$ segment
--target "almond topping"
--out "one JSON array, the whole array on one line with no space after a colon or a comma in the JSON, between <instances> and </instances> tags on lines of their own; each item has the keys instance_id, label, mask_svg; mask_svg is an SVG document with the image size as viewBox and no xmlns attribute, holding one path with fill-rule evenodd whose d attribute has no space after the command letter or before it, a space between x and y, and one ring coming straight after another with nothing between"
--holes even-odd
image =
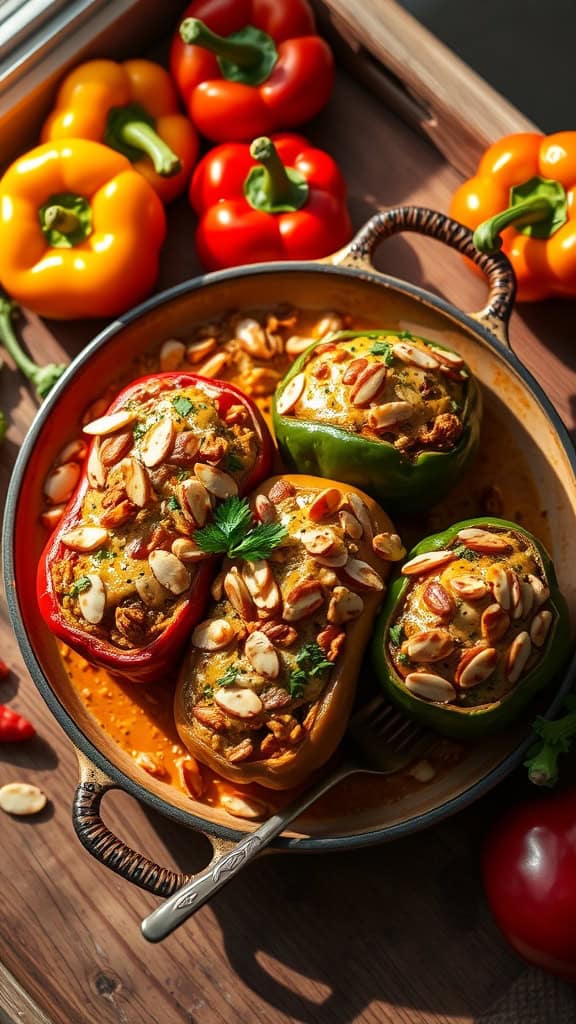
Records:
<instances>
[{"instance_id":1,"label":"almond topping","mask_svg":"<svg viewBox=\"0 0 576 1024\"><path fill-rule=\"evenodd\" d=\"M100 489L104 487L106 482L106 470L102 462L100 455L100 439L96 438L91 447L86 468L87 475L90 486L95 489Z\"/></svg>"},{"instance_id":2,"label":"almond topping","mask_svg":"<svg viewBox=\"0 0 576 1024\"><path fill-rule=\"evenodd\" d=\"M511 546L508 540L504 537L485 529L472 527L463 529L458 533L457 538L469 548L480 553L504 553L511 550Z\"/></svg>"},{"instance_id":3,"label":"almond topping","mask_svg":"<svg viewBox=\"0 0 576 1024\"><path fill-rule=\"evenodd\" d=\"M482 634L490 645L492 645L503 638L508 630L510 625L510 616L499 604L495 603L490 605L483 611L481 619L481 628Z\"/></svg>"},{"instance_id":4,"label":"almond topping","mask_svg":"<svg viewBox=\"0 0 576 1024\"><path fill-rule=\"evenodd\" d=\"M406 342L398 342L392 346L394 356L406 364L416 366L425 369L438 369L438 361L434 355Z\"/></svg>"},{"instance_id":5,"label":"almond topping","mask_svg":"<svg viewBox=\"0 0 576 1024\"><path fill-rule=\"evenodd\" d=\"M461 658L455 673L455 681L462 689L469 689L481 684L491 675L496 667L498 659L498 653L494 647L478 647L468 650Z\"/></svg>"},{"instance_id":6,"label":"almond topping","mask_svg":"<svg viewBox=\"0 0 576 1024\"><path fill-rule=\"evenodd\" d=\"M342 384L349 385L355 384L359 376L368 366L368 359L361 357L352 360L344 372L342 378Z\"/></svg>"},{"instance_id":7,"label":"almond topping","mask_svg":"<svg viewBox=\"0 0 576 1024\"><path fill-rule=\"evenodd\" d=\"M532 589L534 597L534 604L535 608L539 608L550 596L550 592L548 586L540 579L533 574L529 574L527 579Z\"/></svg>"},{"instance_id":8,"label":"almond topping","mask_svg":"<svg viewBox=\"0 0 576 1024\"><path fill-rule=\"evenodd\" d=\"M343 630L339 630L335 625L329 625L322 630L317 636L316 641L318 645L324 653L328 661L335 662L345 646L346 638L346 634Z\"/></svg>"},{"instance_id":9,"label":"almond topping","mask_svg":"<svg viewBox=\"0 0 576 1024\"><path fill-rule=\"evenodd\" d=\"M446 704L452 702L456 697L456 691L449 681L442 677L433 673L421 672L408 673L404 681L406 688L415 695L431 702Z\"/></svg>"},{"instance_id":10,"label":"almond topping","mask_svg":"<svg viewBox=\"0 0 576 1024\"><path fill-rule=\"evenodd\" d=\"M303 393L305 388L306 378L304 373L299 373L291 379L277 399L276 405L277 413L282 416L292 411L295 407Z\"/></svg>"},{"instance_id":11,"label":"almond topping","mask_svg":"<svg viewBox=\"0 0 576 1024\"><path fill-rule=\"evenodd\" d=\"M194 562L204 560L211 557L210 554L199 548L191 538L178 537L173 542L171 546L171 552L179 559L185 562Z\"/></svg>"},{"instance_id":12,"label":"almond topping","mask_svg":"<svg viewBox=\"0 0 576 1024\"><path fill-rule=\"evenodd\" d=\"M242 578L237 567L233 566L224 578L223 585L225 593L233 607L243 619L249 621L257 618L257 611L246 584Z\"/></svg>"},{"instance_id":13,"label":"almond topping","mask_svg":"<svg viewBox=\"0 0 576 1024\"><path fill-rule=\"evenodd\" d=\"M235 637L235 632L231 624L226 619L216 619L206 620L198 624L195 628L192 633L191 641L192 645L202 650L209 651L219 650L229 645Z\"/></svg>"},{"instance_id":14,"label":"almond topping","mask_svg":"<svg viewBox=\"0 0 576 1024\"><path fill-rule=\"evenodd\" d=\"M90 623L96 625L103 619L106 607L106 589L101 577L97 574L89 573L86 577L90 582L90 587L81 591L78 595L78 601L81 613L84 619Z\"/></svg>"},{"instance_id":15,"label":"almond topping","mask_svg":"<svg viewBox=\"0 0 576 1024\"><path fill-rule=\"evenodd\" d=\"M145 468L138 460L133 457L127 457L123 463L123 475L126 493L129 500L141 508L145 507L149 500L151 493L151 485L149 476Z\"/></svg>"},{"instance_id":16,"label":"almond topping","mask_svg":"<svg viewBox=\"0 0 576 1024\"><path fill-rule=\"evenodd\" d=\"M535 596L532 587L529 582L521 579L520 584L521 593L522 613L523 617L529 617L533 609Z\"/></svg>"},{"instance_id":17,"label":"almond topping","mask_svg":"<svg viewBox=\"0 0 576 1024\"><path fill-rule=\"evenodd\" d=\"M194 718L204 726L209 729L216 732L223 732L227 731L227 725L226 720L219 709L213 706L200 705L196 705L192 713Z\"/></svg>"},{"instance_id":18,"label":"almond topping","mask_svg":"<svg viewBox=\"0 0 576 1024\"><path fill-rule=\"evenodd\" d=\"M49 503L55 505L64 504L68 501L75 489L81 474L81 466L76 462L69 462L58 466L49 473L46 478L44 484L44 494Z\"/></svg>"},{"instance_id":19,"label":"almond topping","mask_svg":"<svg viewBox=\"0 0 576 1024\"><path fill-rule=\"evenodd\" d=\"M129 522L138 512L138 508L134 503L127 499L119 501L115 506L108 508L106 512L100 516L101 525L106 527L115 528Z\"/></svg>"},{"instance_id":20,"label":"almond topping","mask_svg":"<svg viewBox=\"0 0 576 1024\"><path fill-rule=\"evenodd\" d=\"M505 611L510 611L512 606L512 588L515 575L512 570L505 566L496 564L489 567L486 574L486 578L496 601Z\"/></svg>"},{"instance_id":21,"label":"almond topping","mask_svg":"<svg viewBox=\"0 0 576 1024\"><path fill-rule=\"evenodd\" d=\"M413 414L414 410L410 403L403 401L396 401L387 403L371 408L368 413L367 423L370 428L376 431L385 431L395 424L409 420Z\"/></svg>"},{"instance_id":22,"label":"almond topping","mask_svg":"<svg viewBox=\"0 0 576 1024\"><path fill-rule=\"evenodd\" d=\"M249 635L245 643L245 655L256 673L268 679L276 679L280 670L280 663L278 654L269 638L264 632L257 630Z\"/></svg>"},{"instance_id":23,"label":"almond topping","mask_svg":"<svg viewBox=\"0 0 576 1024\"><path fill-rule=\"evenodd\" d=\"M401 570L402 574L407 576L424 574L437 569L446 564L454 560L455 556L454 552L446 549L422 553L405 563Z\"/></svg>"},{"instance_id":24,"label":"almond topping","mask_svg":"<svg viewBox=\"0 0 576 1024\"><path fill-rule=\"evenodd\" d=\"M345 534L353 540L359 540L362 538L364 531L361 523L355 515L346 509L341 509L338 513L340 524Z\"/></svg>"},{"instance_id":25,"label":"almond topping","mask_svg":"<svg viewBox=\"0 0 576 1024\"><path fill-rule=\"evenodd\" d=\"M484 598L488 592L488 585L481 579L472 575L465 575L457 577L451 577L448 584L455 595L467 601L478 601Z\"/></svg>"},{"instance_id":26,"label":"almond topping","mask_svg":"<svg viewBox=\"0 0 576 1024\"><path fill-rule=\"evenodd\" d=\"M189 362L194 365L200 363L217 348L217 340L215 336L189 343L187 350L187 357Z\"/></svg>"},{"instance_id":27,"label":"almond topping","mask_svg":"<svg viewBox=\"0 0 576 1024\"><path fill-rule=\"evenodd\" d=\"M364 608L364 602L361 596L342 586L335 587L330 600L327 616L328 622L338 625L351 621L357 618L361 615Z\"/></svg>"},{"instance_id":28,"label":"almond topping","mask_svg":"<svg viewBox=\"0 0 576 1024\"><path fill-rule=\"evenodd\" d=\"M362 408L368 406L370 402L374 400L380 392L385 384L387 373L387 368L385 364L373 363L369 365L360 373L355 382L350 393L350 398L353 405L358 408Z\"/></svg>"},{"instance_id":29,"label":"almond topping","mask_svg":"<svg viewBox=\"0 0 576 1024\"><path fill-rule=\"evenodd\" d=\"M406 550L399 535L392 533L383 533L375 535L372 542L373 550L379 557L386 561L399 561L405 556Z\"/></svg>"},{"instance_id":30,"label":"almond topping","mask_svg":"<svg viewBox=\"0 0 576 1024\"><path fill-rule=\"evenodd\" d=\"M238 486L233 477L221 470L215 467L201 463L194 464L194 473L205 489L219 499L225 499L238 494Z\"/></svg>"},{"instance_id":31,"label":"almond topping","mask_svg":"<svg viewBox=\"0 0 576 1024\"><path fill-rule=\"evenodd\" d=\"M455 602L450 594L441 583L433 581L426 585L422 594L422 599L424 603L430 611L437 616L445 620L452 619L456 609Z\"/></svg>"},{"instance_id":32,"label":"almond topping","mask_svg":"<svg viewBox=\"0 0 576 1024\"><path fill-rule=\"evenodd\" d=\"M369 590L383 591L385 586L383 580L373 567L364 561L352 558L348 560L342 571L347 580L353 584Z\"/></svg>"},{"instance_id":33,"label":"almond topping","mask_svg":"<svg viewBox=\"0 0 576 1024\"><path fill-rule=\"evenodd\" d=\"M238 321L235 330L235 336L238 340L242 349L254 358L266 360L271 359L275 353L261 324L253 318L246 317Z\"/></svg>"},{"instance_id":34,"label":"almond topping","mask_svg":"<svg viewBox=\"0 0 576 1024\"><path fill-rule=\"evenodd\" d=\"M530 626L530 638L535 647L540 648L544 646L552 623L553 618L552 613L548 610L540 610L534 617Z\"/></svg>"},{"instance_id":35,"label":"almond topping","mask_svg":"<svg viewBox=\"0 0 576 1024\"><path fill-rule=\"evenodd\" d=\"M295 358L301 354L314 343L315 339L305 336L294 335L287 339L285 346L285 351L291 358Z\"/></svg>"},{"instance_id":36,"label":"almond topping","mask_svg":"<svg viewBox=\"0 0 576 1024\"><path fill-rule=\"evenodd\" d=\"M530 636L525 630L516 636L510 646L506 658L506 675L509 682L513 684L517 682L531 654L532 644Z\"/></svg>"},{"instance_id":37,"label":"almond topping","mask_svg":"<svg viewBox=\"0 0 576 1024\"><path fill-rule=\"evenodd\" d=\"M429 662L441 660L449 655L454 650L454 642L450 634L444 629L438 628L411 635L405 646L406 652L411 660Z\"/></svg>"},{"instance_id":38,"label":"almond topping","mask_svg":"<svg viewBox=\"0 0 576 1024\"><path fill-rule=\"evenodd\" d=\"M155 608L160 608L170 597L170 592L163 587L156 579L153 575L137 577L135 583L136 590L140 598L147 607Z\"/></svg>"},{"instance_id":39,"label":"almond topping","mask_svg":"<svg viewBox=\"0 0 576 1024\"><path fill-rule=\"evenodd\" d=\"M214 694L214 701L225 713L235 718L251 720L256 718L263 712L263 705L258 695L252 689L239 687L219 687Z\"/></svg>"},{"instance_id":40,"label":"almond topping","mask_svg":"<svg viewBox=\"0 0 576 1024\"><path fill-rule=\"evenodd\" d=\"M464 366L464 361L460 355L450 350L445 350L432 345L430 349L434 354L438 362L449 367L456 369L460 368Z\"/></svg>"},{"instance_id":41,"label":"almond topping","mask_svg":"<svg viewBox=\"0 0 576 1024\"><path fill-rule=\"evenodd\" d=\"M106 437L102 442L100 448L100 457L102 464L106 467L110 467L115 465L120 462L133 446L134 442L134 437L132 431L124 431Z\"/></svg>"},{"instance_id":42,"label":"almond topping","mask_svg":"<svg viewBox=\"0 0 576 1024\"><path fill-rule=\"evenodd\" d=\"M105 436L116 432L134 421L137 417L137 412L127 409L123 409L116 412L105 415L88 423L82 427L84 433L90 435Z\"/></svg>"},{"instance_id":43,"label":"almond topping","mask_svg":"<svg viewBox=\"0 0 576 1024\"><path fill-rule=\"evenodd\" d=\"M194 527L203 527L211 510L210 498L207 489L199 480L189 479L180 484L177 491L183 516Z\"/></svg>"},{"instance_id":44,"label":"almond topping","mask_svg":"<svg viewBox=\"0 0 576 1024\"><path fill-rule=\"evenodd\" d=\"M266 524L275 521L277 517L275 507L266 495L262 494L258 494L254 500L255 513L259 521Z\"/></svg>"},{"instance_id":45,"label":"almond topping","mask_svg":"<svg viewBox=\"0 0 576 1024\"><path fill-rule=\"evenodd\" d=\"M330 554L334 552L338 542L338 538L332 529L328 527L323 528L309 529L302 531L300 538L306 551L313 556Z\"/></svg>"},{"instance_id":46,"label":"almond topping","mask_svg":"<svg viewBox=\"0 0 576 1024\"><path fill-rule=\"evenodd\" d=\"M360 495L354 492L346 492L344 500L360 523L362 527L364 538L370 543L373 537L373 526L370 514L365 502Z\"/></svg>"},{"instance_id":47,"label":"almond topping","mask_svg":"<svg viewBox=\"0 0 576 1024\"><path fill-rule=\"evenodd\" d=\"M102 546L107 540L109 535L107 530L100 527L79 526L68 531L62 535L62 543L67 547L73 550L81 552L87 552L92 551Z\"/></svg>"},{"instance_id":48,"label":"almond topping","mask_svg":"<svg viewBox=\"0 0 576 1024\"><path fill-rule=\"evenodd\" d=\"M148 430L142 439L140 452L143 463L150 468L157 466L165 460L172 450L175 437L175 429L172 417L166 416L161 419Z\"/></svg>"},{"instance_id":49,"label":"almond topping","mask_svg":"<svg viewBox=\"0 0 576 1024\"><path fill-rule=\"evenodd\" d=\"M183 363L186 351L186 346L181 341L174 339L169 339L162 344L159 355L160 361L160 368L162 372L167 372L179 369Z\"/></svg>"},{"instance_id":50,"label":"almond topping","mask_svg":"<svg viewBox=\"0 0 576 1024\"><path fill-rule=\"evenodd\" d=\"M341 492L335 488L327 488L319 493L308 507L308 517L314 522L318 522L336 512L339 507L341 500Z\"/></svg>"},{"instance_id":51,"label":"almond topping","mask_svg":"<svg viewBox=\"0 0 576 1024\"><path fill-rule=\"evenodd\" d=\"M324 599L322 587L319 583L309 580L298 584L285 596L283 618L287 621L297 621L312 614L322 606Z\"/></svg>"},{"instance_id":52,"label":"almond topping","mask_svg":"<svg viewBox=\"0 0 576 1024\"><path fill-rule=\"evenodd\" d=\"M190 575L184 564L173 553L160 549L155 549L149 554L148 561L151 569L157 581L174 595L178 596L189 588L191 580Z\"/></svg>"},{"instance_id":53,"label":"almond topping","mask_svg":"<svg viewBox=\"0 0 576 1024\"><path fill-rule=\"evenodd\" d=\"M271 613L279 610L282 600L280 591L272 572L270 565L264 560L246 561L242 568L242 578L257 608L265 610Z\"/></svg>"},{"instance_id":54,"label":"almond topping","mask_svg":"<svg viewBox=\"0 0 576 1024\"><path fill-rule=\"evenodd\" d=\"M269 500L275 505L280 503L284 500L295 495L296 489L292 483L284 479L280 479L275 481L268 493Z\"/></svg>"}]
</instances>

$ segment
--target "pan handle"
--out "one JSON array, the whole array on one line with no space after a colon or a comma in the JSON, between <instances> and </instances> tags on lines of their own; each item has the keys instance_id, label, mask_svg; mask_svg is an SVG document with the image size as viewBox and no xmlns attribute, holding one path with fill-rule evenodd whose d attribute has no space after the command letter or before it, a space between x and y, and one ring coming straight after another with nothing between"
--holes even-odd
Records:
<instances>
[{"instance_id":1,"label":"pan handle","mask_svg":"<svg viewBox=\"0 0 576 1024\"><path fill-rule=\"evenodd\" d=\"M508 325L515 297L516 283L514 273L508 258L501 252L491 255L480 253L474 245L472 231L444 214L426 207L410 206L399 206L384 209L373 216L358 232L349 244L331 257L329 261L335 265L353 266L373 270L372 256L377 246L385 239L404 231L416 232L441 241L470 259L488 279L489 289L488 303L481 311L469 315L509 348Z\"/></svg>"},{"instance_id":2,"label":"pan handle","mask_svg":"<svg viewBox=\"0 0 576 1024\"><path fill-rule=\"evenodd\" d=\"M167 897L198 877L193 874L180 873L161 867L143 855L135 851L113 833L104 823L100 815L101 801L106 792L120 787L77 750L80 772L80 778L73 803L72 820L77 836L84 847L96 860L128 881L158 896ZM233 846L232 842L207 836L213 848L213 856L208 867L214 866Z\"/></svg>"}]
</instances>

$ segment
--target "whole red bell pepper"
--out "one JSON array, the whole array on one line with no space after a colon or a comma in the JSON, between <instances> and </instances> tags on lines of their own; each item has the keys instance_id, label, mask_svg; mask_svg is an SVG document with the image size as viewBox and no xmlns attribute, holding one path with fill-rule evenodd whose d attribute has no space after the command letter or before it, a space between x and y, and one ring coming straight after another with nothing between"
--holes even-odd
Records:
<instances>
[{"instance_id":1,"label":"whole red bell pepper","mask_svg":"<svg viewBox=\"0 0 576 1024\"><path fill-rule=\"evenodd\" d=\"M314 259L326 256L343 246L351 238L352 228L346 205L346 188L344 180L335 162L328 154L311 146L301 135L284 134L256 139L251 145L236 143L223 144L210 151L197 166L190 186L190 200L199 218L196 241L199 258L207 269L216 269L241 264L283 259Z\"/></svg>"},{"instance_id":2,"label":"whole red bell pepper","mask_svg":"<svg viewBox=\"0 0 576 1024\"><path fill-rule=\"evenodd\" d=\"M32 738L36 735L36 731L33 725L25 718L5 705L0 705L0 743L9 742L19 742Z\"/></svg>"},{"instance_id":3,"label":"whole red bell pepper","mask_svg":"<svg viewBox=\"0 0 576 1024\"><path fill-rule=\"evenodd\" d=\"M299 125L311 119L324 107L332 92L334 73L332 53L327 43L316 34L313 15L306 0L195 0L186 9L172 44L170 58L171 71L186 104L192 120L203 135L215 142L248 140L256 136Z\"/></svg>"},{"instance_id":4,"label":"whole red bell pepper","mask_svg":"<svg viewBox=\"0 0 576 1024\"><path fill-rule=\"evenodd\" d=\"M193 529L209 518L221 492L245 494L270 472L274 443L255 404L233 385L178 371L143 377L120 392L105 415L83 429L94 437L76 490L41 557L37 577L37 595L41 613L51 632L92 662L136 682L159 681L173 670L193 626L201 619L215 571L215 558L194 550ZM245 464L226 447L237 423L251 435L254 451ZM151 623L148 614L159 610L160 619ZM130 642L141 628L141 641ZM214 435L217 421L225 426Z\"/></svg>"}]
</instances>

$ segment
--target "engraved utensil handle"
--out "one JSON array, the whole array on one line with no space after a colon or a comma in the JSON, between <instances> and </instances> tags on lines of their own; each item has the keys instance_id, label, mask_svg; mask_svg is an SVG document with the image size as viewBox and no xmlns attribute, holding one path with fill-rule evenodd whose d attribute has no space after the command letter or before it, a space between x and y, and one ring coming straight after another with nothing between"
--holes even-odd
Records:
<instances>
[{"instance_id":1,"label":"engraved utensil handle","mask_svg":"<svg viewBox=\"0 0 576 1024\"><path fill-rule=\"evenodd\" d=\"M143 936L150 942L161 941L193 914L250 862L255 859L268 844L284 830L286 826L340 780L351 772L343 765L339 770L322 779L298 799L263 823L256 831L247 835L225 855L209 865L205 871L186 884L143 920L141 927Z\"/></svg>"}]
</instances>

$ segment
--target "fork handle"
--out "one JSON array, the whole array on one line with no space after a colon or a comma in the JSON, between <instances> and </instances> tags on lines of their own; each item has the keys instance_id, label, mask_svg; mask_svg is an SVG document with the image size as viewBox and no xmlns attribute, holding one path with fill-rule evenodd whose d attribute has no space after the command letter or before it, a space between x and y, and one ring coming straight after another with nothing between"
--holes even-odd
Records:
<instances>
[{"instance_id":1,"label":"fork handle","mask_svg":"<svg viewBox=\"0 0 576 1024\"><path fill-rule=\"evenodd\" d=\"M150 942L161 941L192 915L231 880L298 816L334 785L351 772L343 765L340 769L319 780L314 786L285 808L265 821L256 831L248 834L223 856L210 864L206 870L176 892L142 921L141 928L143 936Z\"/></svg>"}]
</instances>

